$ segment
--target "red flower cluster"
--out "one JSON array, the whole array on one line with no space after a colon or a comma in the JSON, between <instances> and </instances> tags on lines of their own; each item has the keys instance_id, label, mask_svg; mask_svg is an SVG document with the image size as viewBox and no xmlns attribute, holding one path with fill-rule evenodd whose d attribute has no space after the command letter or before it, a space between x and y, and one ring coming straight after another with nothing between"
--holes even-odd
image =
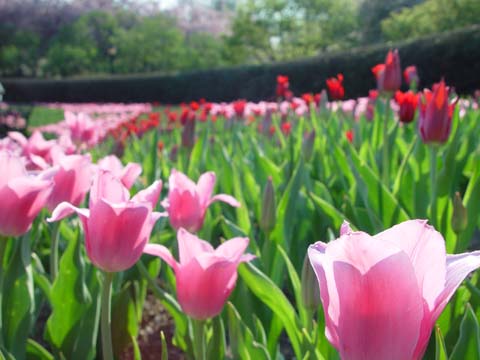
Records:
<instances>
[{"instance_id":1,"label":"red flower cluster","mask_svg":"<svg viewBox=\"0 0 480 360\"><path fill-rule=\"evenodd\" d=\"M292 97L292 93L289 89L289 80L288 76L282 75L278 75L277 78L276 96L280 98L284 98L287 99Z\"/></svg>"}]
</instances>

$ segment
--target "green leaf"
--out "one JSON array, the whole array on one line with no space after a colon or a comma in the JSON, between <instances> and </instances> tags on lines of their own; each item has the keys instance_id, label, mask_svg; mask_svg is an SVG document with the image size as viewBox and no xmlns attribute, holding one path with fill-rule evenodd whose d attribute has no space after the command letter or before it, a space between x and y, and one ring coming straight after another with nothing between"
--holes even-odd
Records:
<instances>
[{"instance_id":1,"label":"green leaf","mask_svg":"<svg viewBox=\"0 0 480 360\"><path fill-rule=\"evenodd\" d=\"M301 327L299 319L293 307L281 290L269 278L253 265L248 262L239 266L239 273L241 277L245 282L251 291L264 303L271 309L273 313L279 317L287 333L297 358L301 358L301 335L300 331Z\"/></svg>"},{"instance_id":2,"label":"green leaf","mask_svg":"<svg viewBox=\"0 0 480 360\"><path fill-rule=\"evenodd\" d=\"M441 332L440 328L437 326L435 327L435 331L436 347L435 360L448 360L444 339Z\"/></svg>"},{"instance_id":3,"label":"green leaf","mask_svg":"<svg viewBox=\"0 0 480 360\"><path fill-rule=\"evenodd\" d=\"M30 241L28 234L15 241L13 253L6 270L3 288L8 290L3 292L3 335L6 349L18 360L25 359L26 353L26 345L33 321L35 300L34 297L34 285L31 262Z\"/></svg>"},{"instance_id":4,"label":"green leaf","mask_svg":"<svg viewBox=\"0 0 480 360\"><path fill-rule=\"evenodd\" d=\"M260 360L264 359L269 360L270 356L266 348L265 344L258 343L255 339L251 331L241 319L240 315L235 308L232 303L228 302L227 305L228 323L230 344L230 348L235 359L249 360L251 359Z\"/></svg>"},{"instance_id":5,"label":"green leaf","mask_svg":"<svg viewBox=\"0 0 480 360\"><path fill-rule=\"evenodd\" d=\"M60 261L59 272L51 291L51 302L52 312L46 323L46 338L59 355L72 360L95 359L96 343L98 331L98 321L100 313L100 303L99 294L100 284L97 271L91 267L88 275L82 252L82 244L79 233L70 240Z\"/></svg>"},{"instance_id":6,"label":"green leaf","mask_svg":"<svg viewBox=\"0 0 480 360\"><path fill-rule=\"evenodd\" d=\"M212 332L210 337L208 341L207 352L207 359L212 360L223 360L225 357L226 348L225 337L225 331L223 322L221 316L217 316L212 319Z\"/></svg>"},{"instance_id":7,"label":"green leaf","mask_svg":"<svg viewBox=\"0 0 480 360\"><path fill-rule=\"evenodd\" d=\"M112 300L111 325L112 333L112 340L114 353L118 358L123 351L129 344L130 346L132 336L134 339L138 334L138 326L139 320L137 316L137 309L138 287L136 282L126 282L120 291L115 294Z\"/></svg>"},{"instance_id":8,"label":"green leaf","mask_svg":"<svg viewBox=\"0 0 480 360\"><path fill-rule=\"evenodd\" d=\"M38 343L32 339L28 339L27 342L27 349L26 347L27 354L26 359L29 360L54 360L54 359L53 355L48 352L45 348Z\"/></svg>"},{"instance_id":9,"label":"green leaf","mask_svg":"<svg viewBox=\"0 0 480 360\"><path fill-rule=\"evenodd\" d=\"M456 344L454 347L449 360L476 360L480 359L480 328L476 317L470 304L466 304L465 313L460 326L460 335Z\"/></svg>"}]
</instances>

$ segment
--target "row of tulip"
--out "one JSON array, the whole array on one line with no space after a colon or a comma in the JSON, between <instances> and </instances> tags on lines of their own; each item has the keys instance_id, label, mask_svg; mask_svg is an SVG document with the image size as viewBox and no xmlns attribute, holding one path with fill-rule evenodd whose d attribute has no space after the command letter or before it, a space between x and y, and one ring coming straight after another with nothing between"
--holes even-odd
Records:
<instances>
[{"instance_id":1,"label":"row of tulip","mask_svg":"<svg viewBox=\"0 0 480 360\"><path fill-rule=\"evenodd\" d=\"M0 278L2 292L0 349L6 358L77 359L95 358L97 342L101 343L104 359L120 358L126 347L133 346L135 358L141 358L137 335L147 288L158 297L175 321L174 344L191 357L201 359L246 358L271 359L280 355L307 358L377 359L462 358L478 357L480 300L477 273L461 285L467 275L480 266L480 251L464 252L477 246L472 240L479 223L480 174L479 121L480 112L474 100L451 101L444 81L420 94L413 91L420 80L408 69L412 93L398 93L401 77L398 53L391 52L384 63L374 68L379 87L367 100L343 101L342 75L326 82L332 102L328 102L326 93L293 97L286 76L279 76L276 91L279 102L215 104L202 101L161 109L151 105L109 106L55 104L65 109L65 121L38 129L28 138L17 132L0 141L0 171L6 174L0 181L0 223L2 272ZM37 333L42 311L49 315L42 335ZM436 322L435 346L426 348ZM46 140L41 132L57 134L56 140ZM281 332L285 331L290 345L282 345ZM223 194L212 195L217 180ZM88 194L88 208L79 208ZM121 155L126 167L110 151ZM231 206L211 205L217 200ZM80 226L86 245L81 246ZM169 177L165 186L157 179Z\"/></svg>"}]
</instances>

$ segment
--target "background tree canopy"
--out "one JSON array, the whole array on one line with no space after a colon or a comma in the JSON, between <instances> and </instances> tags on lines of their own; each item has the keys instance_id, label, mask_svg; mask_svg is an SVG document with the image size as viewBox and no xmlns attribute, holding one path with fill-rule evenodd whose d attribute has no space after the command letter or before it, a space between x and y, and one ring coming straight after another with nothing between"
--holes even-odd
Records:
<instances>
[{"instance_id":1,"label":"background tree canopy","mask_svg":"<svg viewBox=\"0 0 480 360\"><path fill-rule=\"evenodd\" d=\"M480 22L480 0L277 0L211 1L210 7L204 4L199 8L191 8L177 17L175 12L164 12L154 8L139 8L134 0L108 0L85 2L78 0L62 2L51 0L13 0L0 6L0 76L36 76L41 77L78 76L94 74L158 72L163 73L245 64L265 63L290 60L319 54L326 51L339 50L380 42L401 40L454 29ZM213 13L219 15L228 25L225 31L212 31L194 27L186 29L182 22L189 21L193 23L203 17L203 21L214 25L218 20L210 17Z\"/></svg>"}]
</instances>

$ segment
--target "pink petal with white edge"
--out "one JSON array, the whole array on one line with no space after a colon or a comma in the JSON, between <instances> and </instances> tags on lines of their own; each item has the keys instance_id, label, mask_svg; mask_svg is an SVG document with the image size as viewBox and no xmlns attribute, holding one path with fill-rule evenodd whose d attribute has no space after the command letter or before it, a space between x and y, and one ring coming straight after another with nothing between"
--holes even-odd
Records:
<instances>
[{"instance_id":1,"label":"pink petal with white edge","mask_svg":"<svg viewBox=\"0 0 480 360\"><path fill-rule=\"evenodd\" d=\"M197 190L202 206L208 207L213 191L214 186L216 181L216 176L214 172L208 172L201 175L198 181L197 186Z\"/></svg>"},{"instance_id":2,"label":"pink petal with white edge","mask_svg":"<svg viewBox=\"0 0 480 360\"><path fill-rule=\"evenodd\" d=\"M376 235L375 238L392 243L404 251L409 257L415 270L416 275L419 287L422 291L423 297L427 302L431 312L434 308L436 299L442 291L444 287L446 275L446 256L445 241L440 233L436 231L433 227L428 225L426 220L410 220L397 225Z\"/></svg>"},{"instance_id":3,"label":"pink petal with white edge","mask_svg":"<svg viewBox=\"0 0 480 360\"><path fill-rule=\"evenodd\" d=\"M337 261L333 263L334 278L339 299L339 310L340 316L338 320L339 350L341 358L345 359L380 360L386 359L393 360L403 360L412 358L419 334L420 326L423 316L423 299L417 285L417 280L409 258L405 253L401 252L385 258L371 267L364 275L355 267L348 263Z\"/></svg>"},{"instance_id":4,"label":"pink petal with white edge","mask_svg":"<svg viewBox=\"0 0 480 360\"><path fill-rule=\"evenodd\" d=\"M329 275L329 279L333 279L333 270L331 260L324 254L328 245L322 242L317 242L309 247L308 254L310 262L318 280L320 292L320 296L324 310L326 326L325 329L325 334L330 343L336 348L338 349L339 343L336 320L338 322L338 295L335 286L327 281L326 272L326 268ZM335 307L330 306L332 295L334 298Z\"/></svg>"},{"instance_id":5,"label":"pink petal with white edge","mask_svg":"<svg viewBox=\"0 0 480 360\"><path fill-rule=\"evenodd\" d=\"M136 180L140 175L142 172L142 166L136 163L128 163L124 169L123 169L121 177L121 181L124 185L126 187L129 189L132 187Z\"/></svg>"},{"instance_id":6,"label":"pink petal with white edge","mask_svg":"<svg viewBox=\"0 0 480 360\"><path fill-rule=\"evenodd\" d=\"M235 198L229 195L223 194L219 194L214 196L210 199L210 200L208 204L209 205L216 201L220 201L228 204L232 206L233 207L240 207L241 205Z\"/></svg>"},{"instance_id":7,"label":"pink petal with white edge","mask_svg":"<svg viewBox=\"0 0 480 360\"><path fill-rule=\"evenodd\" d=\"M340 236L345 235L346 235L352 232L352 228L351 230L350 225L346 220L344 220L341 226L340 231Z\"/></svg>"},{"instance_id":8,"label":"pink petal with white edge","mask_svg":"<svg viewBox=\"0 0 480 360\"><path fill-rule=\"evenodd\" d=\"M241 237L237 237L229 240L220 245L215 251L215 253L217 256L225 258L227 260L233 261L235 262L239 260L244 252L248 246L249 242L249 238Z\"/></svg>"},{"instance_id":9,"label":"pink petal with white edge","mask_svg":"<svg viewBox=\"0 0 480 360\"><path fill-rule=\"evenodd\" d=\"M175 169L172 169L169 179L169 192L174 191L172 190L177 190L181 192L184 191L188 191L193 194L197 193L196 192L196 184L190 179L187 176L180 172Z\"/></svg>"},{"instance_id":10,"label":"pink petal with white edge","mask_svg":"<svg viewBox=\"0 0 480 360\"><path fill-rule=\"evenodd\" d=\"M473 251L475 252L451 255L447 255L447 267L445 287L436 300L435 305L435 309L432 316L434 322L436 320L458 287L471 271L472 272L480 267L480 251Z\"/></svg>"},{"instance_id":11,"label":"pink petal with white edge","mask_svg":"<svg viewBox=\"0 0 480 360\"><path fill-rule=\"evenodd\" d=\"M180 264L186 264L190 262L194 258L204 253L209 253L213 255L214 250L211 244L205 241L200 239L196 236L190 233L186 229L180 228L177 233L177 239L178 243Z\"/></svg>"},{"instance_id":12,"label":"pink petal with white edge","mask_svg":"<svg viewBox=\"0 0 480 360\"><path fill-rule=\"evenodd\" d=\"M159 244L147 244L144 249L143 252L150 255L159 257L163 260L171 267L176 271L178 265L175 259L172 255L170 251L164 246Z\"/></svg>"},{"instance_id":13,"label":"pink petal with white edge","mask_svg":"<svg viewBox=\"0 0 480 360\"><path fill-rule=\"evenodd\" d=\"M149 203L152 207L154 210L156 206L162 189L162 181L158 180L159 181L156 181L147 188L140 191L130 200L133 202L140 202Z\"/></svg>"},{"instance_id":14,"label":"pink petal with white edge","mask_svg":"<svg viewBox=\"0 0 480 360\"><path fill-rule=\"evenodd\" d=\"M78 214L82 221L86 221L89 217L90 213L89 209L80 208L76 207L71 204L67 202L62 202L54 209L50 218L47 218L47 222L55 222L61 220L66 217L74 213Z\"/></svg>"},{"instance_id":15,"label":"pink petal with white edge","mask_svg":"<svg viewBox=\"0 0 480 360\"><path fill-rule=\"evenodd\" d=\"M107 200L113 203L120 203L128 201L129 195L128 191L120 181L120 180L115 177L114 174L109 171L103 170L100 169L96 176L94 178L92 186L90 192L90 197L89 206L91 209L93 205L101 199Z\"/></svg>"}]
</instances>

